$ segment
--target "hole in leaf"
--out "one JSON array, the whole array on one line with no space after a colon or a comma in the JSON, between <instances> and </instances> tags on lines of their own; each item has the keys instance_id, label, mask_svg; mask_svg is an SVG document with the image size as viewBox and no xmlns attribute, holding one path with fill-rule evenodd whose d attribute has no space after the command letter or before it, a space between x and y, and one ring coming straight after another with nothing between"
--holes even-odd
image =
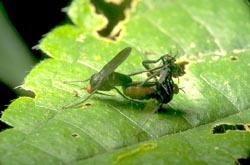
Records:
<instances>
[{"instance_id":1,"label":"hole in leaf","mask_svg":"<svg viewBox=\"0 0 250 165\"><path fill-rule=\"evenodd\" d=\"M133 0L124 0L119 3L110 2L106 2L103 0L91 0L90 2L94 5L97 14L101 14L105 16L108 21L107 25L102 30L101 28L98 32L100 36L108 38L112 40L114 40L119 36L122 29L116 29L116 31L114 31L115 28L120 21L125 19L126 17L125 12L124 12L126 9L131 7L131 1Z\"/></svg>"},{"instance_id":2,"label":"hole in leaf","mask_svg":"<svg viewBox=\"0 0 250 165\"><path fill-rule=\"evenodd\" d=\"M231 56L230 59L232 61L238 61L239 60L238 57L234 56Z\"/></svg>"},{"instance_id":3,"label":"hole in leaf","mask_svg":"<svg viewBox=\"0 0 250 165\"><path fill-rule=\"evenodd\" d=\"M236 160L235 164L238 165L249 165L250 163L250 155L246 158L240 158Z\"/></svg>"},{"instance_id":4,"label":"hole in leaf","mask_svg":"<svg viewBox=\"0 0 250 165\"><path fill-rule=\"evenodd\" d=\"M91 106L93 104L89 103L86 103L85 106Z\"/></svg>"},{"instance_id":5,"label":"hole in leaf","mask_svg":"<svg viewBox=\"0 0 250 165\"><path fill-rule=\"evenodd\" d=\"M212 130L213 135L214 134L225 133L231 130L242 131L250 131L250 124L217 124L219 125L215 125Z\"/></svg>"},{"instance_id":6,"label":"hole in leaf","mask_svg":"<svg viewBox=\"0 0 250 165\"><path fill-rule=\"evenodd\" d=\"M79 134L75 133L74 132L71 136L74 138L79 138L81 136Z\"/></svg>"}]
</instances>

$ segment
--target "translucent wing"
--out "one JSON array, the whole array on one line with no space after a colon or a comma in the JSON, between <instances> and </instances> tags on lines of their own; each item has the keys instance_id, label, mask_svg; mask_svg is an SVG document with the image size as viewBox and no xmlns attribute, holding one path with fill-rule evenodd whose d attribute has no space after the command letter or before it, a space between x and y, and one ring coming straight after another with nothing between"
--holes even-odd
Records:
<instances>
[{"instance_id":1,"label":"translucent wing","mask_svg":"<svg viewBox=\"0 0 250 165\"><path fill-rule=\"evenodd\" d=\"M126 47L128 48L125 48L121 51L110 61L103 67L99 73L101 76L102 77L106 77L112 73L129 55L132 49L130 47Z\"/></svg>"}]
</instances>

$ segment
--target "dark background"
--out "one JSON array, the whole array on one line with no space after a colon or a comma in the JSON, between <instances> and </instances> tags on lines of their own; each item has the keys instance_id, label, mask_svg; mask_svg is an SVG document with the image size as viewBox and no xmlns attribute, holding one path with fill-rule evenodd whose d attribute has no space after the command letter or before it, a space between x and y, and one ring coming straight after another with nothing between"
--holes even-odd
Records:
<instances>
[{"instance_id":1,"label":"dark background","mask_svg":"<svg viewBox=\"0 0 250 165\"><path fill-rule=\"evenodd\" d=\"M63 23L67 18L66 14L60 10L70 4L70 0L36 0L32 1L22 0L1 0L3 6L10 21L23 41L27 46L31 52L31 54L35 57L36 63L43 59L48 57L39 51L31 48L36 45L37 45L42 36L47 33L53 28L58 25ZM7 108L11 101L17 97L16 93L2 82L0 80L0 112ZM8 126L1 122L0 125L0 131Z\"/></svg>"}]
</instances>

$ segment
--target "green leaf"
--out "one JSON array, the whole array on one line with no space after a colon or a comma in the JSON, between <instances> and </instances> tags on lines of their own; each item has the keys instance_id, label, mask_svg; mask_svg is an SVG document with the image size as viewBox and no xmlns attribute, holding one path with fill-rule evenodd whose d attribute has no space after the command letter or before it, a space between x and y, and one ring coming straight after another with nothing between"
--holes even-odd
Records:
<instances>
[{"instance_id":1,"label":"green leaf","mask_svg":"<svg viewBox=\"0 0 250 165\"><path fill-rule=\"evenodd\" d=\"M57 164L61 163L80 164L86 163L103 164L136 164L140 163L161 164L231 164L242 158L249 158L250 144L250 134L249 130L250 116L250 75L250 64L249 5L242 1L213 1L203 0L196 2L191 0L181 1L141 1L133 4L131 9L127 12L127 18L117 26L122 28L119 41L112 41L98 37L96 30L104 24L104 19L94 13L94 8L86 0L74 0L70 6L67 12L74 25L68 24L57 27L50 32L41 41L39 45L40 49L51 57L37 65L26 78L22 88L35 92L35 98L21 97L16 100L4 111L1 120L13 127L0 133L0 164ZM175 81L185 92L178 93L169 104L164 106L168 111L152 114L146 124L142 126L150 111L156 107L154 100L147 100L142 104L137 104L126 100L114 91L104 92L113 96L101 95L94 95L83 106L64 109L62 107L82 100L88 95L86 91L81 89L88 83L78 83L66 84L62 81L79 80L85 80L98 71L122 49L129 46L134 49L126 61L120 65L117 71L125 74L142 70L141 61L145 59L158 59L161 55L172 52L178 52L177 59L189 61L186 74ZM140 75L135 79L144 80L147 75ZM227 131L221 132L212 131L217 127ZM237 125L245 129L238 129ZM228 128L224 128L225 122Z\"/></svg>"}]
</instances>

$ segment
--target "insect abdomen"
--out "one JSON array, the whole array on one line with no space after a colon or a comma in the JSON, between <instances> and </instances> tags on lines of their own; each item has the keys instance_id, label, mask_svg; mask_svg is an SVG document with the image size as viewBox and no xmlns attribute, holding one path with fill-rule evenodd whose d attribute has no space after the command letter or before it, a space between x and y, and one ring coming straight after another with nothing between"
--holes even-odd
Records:
<instances>
[{"instance_id":1,"label":"insect abdomen","mask_svg":"<svg viewBox=\"0 0 250 165\"><path fill-rule=\"evenodd\" d=\"M138 99L140 100L152 98L156 91L156 86L146 87L141 86L137 85L139 86L129 86L125 88L123 88L123 93L127 96L133 99Z\"/></svg>"}]
</instances>

